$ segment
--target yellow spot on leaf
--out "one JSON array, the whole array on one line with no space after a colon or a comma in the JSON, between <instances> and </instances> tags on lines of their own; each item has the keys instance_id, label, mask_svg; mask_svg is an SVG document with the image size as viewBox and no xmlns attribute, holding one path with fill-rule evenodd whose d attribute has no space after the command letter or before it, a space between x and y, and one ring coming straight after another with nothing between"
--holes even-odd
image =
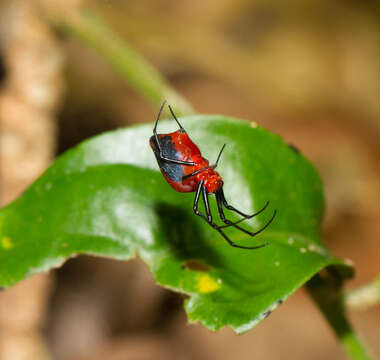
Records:
<instances>
[{"instance_id":1,"label":"yellow spot on leaf","mask_svg":"<svg viewBox=\"0 0 380 360\"><path fill-rule=\"evenodd\" d=\"M220 286L210 275L206 274L202 274L198 275L197 279L198 283L197 286L199 291L204 294L207 293L213 292L219 289L221 287Z\"/></svg>"},{"instance_id":2,"label":"yellow spot on leaf","mask_svg":"<svg viewBox=\"0 0 380 360\"><path fill-rule=\"evenodd\" d=\"M8 250L12 248L14 245L11 238L9 237L3 237L1 240L1 245L4 249Z\"/></svg>"}]
</instances>

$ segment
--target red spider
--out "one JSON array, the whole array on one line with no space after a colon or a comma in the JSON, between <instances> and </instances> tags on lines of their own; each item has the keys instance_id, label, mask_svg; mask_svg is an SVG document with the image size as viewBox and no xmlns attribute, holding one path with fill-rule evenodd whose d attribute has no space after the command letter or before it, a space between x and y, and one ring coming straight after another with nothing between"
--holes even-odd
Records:
<instances>
[{"instance_id":1,"label":"red spider","mask_svg":"<svg viewBox=\"0 0 380 360\"><path fill-rule=\"evenodd\" d=\"M160 116L166 102L164 102L161 107L157 117L153 131L153 135L150 139L150 143L161 171L166 180L172 188L179 192L196 192L193 207L194 213L202 218L211 226L220 233L231 246L246 249L256 249L267 245L267 243L251 247L241 246L236 244L229 239L222 229L231 226L238 229L252 237L262 232L273 220L276 214L276 209L271 218L262 228L255 232L251 232L237 225L240 222L253 217L265 210L269 203L269 200L260 211L248 216L227 203L223 190L223 181L221 176L215 170L225 145L221 149L214 165L210 165L208 160L202 157L200 150L191 140L182 126L179 122L169 104L171 114L179 126L179 130L168 134L157 134L157 127ZM209 204L209 194L215 194L220 218L225 225L219 226L213 222ZM222 206L244 217L238 221L234 222L226 219ZM198 205L201 193L203 199L206 215L202 214L198 209Z\"/></svg>"}]
</instances>

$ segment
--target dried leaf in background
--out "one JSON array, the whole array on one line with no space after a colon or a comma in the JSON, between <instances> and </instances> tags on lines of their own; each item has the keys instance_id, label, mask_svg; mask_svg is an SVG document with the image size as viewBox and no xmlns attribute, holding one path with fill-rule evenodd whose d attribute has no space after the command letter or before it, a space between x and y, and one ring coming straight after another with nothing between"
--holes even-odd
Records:
<instances>
[{"instance_id":1,"label":"dried leaf in background","mask_svg":"<svg viewBox=\"0 0 380 360\"><path fill-rule=\"evenodd\" d=\"M0 94L0 163L1 201L3 205L9 202L17 196L46 169L54 154L56 127L55 115L60 103L63 87L61 76L63 57L58 45L48 26L42 22L37 15L34 3L19 0L3 4L0 10L0 45L4 61L6 76ZM40 275L23 282L8 291L0 293L0 359L5 360L41 360L50 358L39 330L43 322L52 285L52 278L46 275Z\"/></svg>"}]
</instances>

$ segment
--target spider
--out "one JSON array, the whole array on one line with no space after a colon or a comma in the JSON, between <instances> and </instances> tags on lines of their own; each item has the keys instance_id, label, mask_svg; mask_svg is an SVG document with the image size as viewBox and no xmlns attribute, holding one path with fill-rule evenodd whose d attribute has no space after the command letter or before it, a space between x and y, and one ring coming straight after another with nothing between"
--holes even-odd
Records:
<instances>
[{"instance_id":1,"label":"spider","mask_svg":"<svg viewBox=\"0 0 380 360\"><path fill-rule=\"evenodd\" d=\"M176 117L170 105L169 109L174 119L177 123L179 127L178 131L166 134L157 134L157 127L160 116L167 101L164 101L158 114L153 130L153 135L150 139L150 145L154 153L160 169L165 179L172 188L179 192L196 192L193 207L194 213L202 218L213 228L220 233L225 240L233 247L245 249L257 249L266 246L267 243L251 247L239 245L230 240L223 230L224 228L233 227L253 237L257 235L267 228L273 220L276 215L276 209L268 222L260 229L254 232L251 232L239 226L240 222L258 215L266 209L269 204L268 200L263 208L250 216L240 211L228 203L225 197L223 189L223 180L219 173L215 170L226 144L224 144L219 153L215 164L211 166L207 159L203 158L199 149L192 141ZM214 223L209 204L209 194L215 194L220 219L225 225L220 226ZM236 213L243 217L243 218L235 222L228 220L225 216L223 207ZM198 209L198 205L202 194L206 215L202 214Z\"/></svg>"}]
</instances>

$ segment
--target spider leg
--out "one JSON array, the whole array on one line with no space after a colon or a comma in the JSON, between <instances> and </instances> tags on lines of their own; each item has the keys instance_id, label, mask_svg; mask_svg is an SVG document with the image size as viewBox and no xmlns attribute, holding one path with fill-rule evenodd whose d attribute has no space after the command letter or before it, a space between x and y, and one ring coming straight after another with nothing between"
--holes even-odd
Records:
<instances>
[{"instance_id":1,"label":"spider leg","mask_svg":"<svg viewBox=\"0 0 380 360\"><path fill-rule=\"evenodd\" d=\"M255 213L251 215L248 215L240 211L228 203L226 199L225 198L223 188L220 188L217 193L218 198L219 197L223 204L227 209L235 212L247 219L251 218L259 214L269 205L269 201L267 201L267 202L262 209Z\"/></svg>"},{"instance_id":2,"label":"spider leg","mask_svg":"<svg viewBox=\"0 0 380 360\"><path fill-rule=\"evenodd\" d=\"M200 199L200 195L202 191L204 181L202 179L198 185L197 187L196 194L194 199L193 208L194 213L202 218L208 223L212 226L209 221L207 217L202 214L198 209L199 199ZM211 218L211 222L212 224L212 220ZM210 215L211 217L211 214Z\"/></svg>"},{"instance_id":3,"label":"spider leg","mask_svg":"<svg viewBox=\"0 0 380 360\"><path fill-rule=\"evenodd\" d=\"M276 215L277 211L276 209L270 219L262 228L255 232L251 232L237 225L236 224L241 221L247 219L245 218L235 223L227 219L226 218L223 209L222 203L223 201L221 197L217 193L216 198L220 219L227 225L221 226L218 228L223 228L227 227L232 226L249 235L253 237L257 235L267 228L273 220Z\"/></svg>"},{"instance_id":4,"label":"spider leg","mask_svg":"<svg viewBox=\"0 0 380 360\"><path fill-rule=\"evenodd\" d=\"M238 245L231 241L228 237L212 220L212 216L209 205L207 189L203 185L205 181L201 181L198 185L194 201L193 208L194 213L199 216L203 219L212 227L220 233L223 237L231 246L244 249L257 249L267 245L267 244L256 246L250 247L242 246ZM198 209L198 206L201 192L202 192L202 196L204 203L206 214L207 216L203 215Z\"/></svg>"},{"instance_id":5,"label":"spider leg","mask_svg":"<svg viewBox=\"0 0 380 360\"><path fill-rule=\"evenodd\" d=\"M159 154L157 154L158 158L162 161L183 165L194 166L195 164L194 162L190 162L168 158L163 155L160 143L158 137L157 132L157 128L158 122L164 107L166 103L166 99L162 104L156 119L155 125L153 129L153 133L157 147L159 151ZM180 127L180 129L184 131L182 127L179 123L177 119L175 118ZM170 105L169 107L172 112Z\"/></svg>"},{"instance_id":6,"label":"spider leg","mask_svg":"<svg viewBox=\"0 0 380 360\"><path fill-rule=\"evenodd\" d=\"M173 110L171 106L169 104L168 106L170 111L173 117L177 123L180 128L181 131L185 133L186 133L185 129L184 129L175 115Z\"/></svg>"},{"instance_id":7,"label":"spider leg","mask_svg":"<svg viewBox=\"0 0 380 360\"><path fill-rule=\"evenodd\" d=\"M158 122L164 107L166 103L166 100L164 100L161 106L158 114L156 120L155 125L153 129L153 133L156 139L156 140L158 144L157 132L157 128Z\"/></svg>"},{"instance_id":8,"label":"spider leg","mask_svg":"<svg viewBox=\"0 0 380 360\"><path fill-rule=\"evenodd\" d=\"M163 156L162 153L161 149L159 148L160 153L158 155L159 159L163 161L170 162L168 163L173 163L182 165L195 166L195 163L193 162L182 161L182 160L171 159Z\"/></svg>"},{"instance_id":9,"label":"spider leg","mask_svg":"<svg viewBox=\"0 0 380 360\"><path fill-rule=\"evenodd\" d=\"M197 174L210 168L212 168L212 166L207 166L203 168L195 171L193 173L186 175L182 177L182 180L184 180L193 176Z\"/></svg>"},{"instance_id":10,"label":"spider leg","mask_svg":"<svg viewBox=\"0 0 380 360\"><path fill-rule=\"evenodd\" d=\"M190 174L186 175L182 177L182 180L184 180L193 176L197 174L210 168L211 168L215 169L217 166L221 155L226 145L225 143L220 151L215 164L213 165L207 166L201 169L199 169ZM256 214L252 215L255 216Z\"/></svg>"},{"instance_id":11,"label":"spider leg","mask_svg":"<svg viewBox=\"0 0 380 360\"><path fill-rule=\"evenodd\" d=\"M269 201L267 201L265 205L260 210L253 214L248 216L246 216L239 220L228 225L225 225L219 227L221 228L225 228L230 226L235 225L246 220L254 217L258 215L264 211L267 207L269 205ZM223 208L219 209L219 205L222 206L221 201L221 200L219 197L219 193L217 191L216 195L218 207L219 213L221 213L221 211L224 215ZM218 201L218 197L219 199Z\"/></svg>"},{"instance_id":12,"label":"spider leg","mask_svg":"<svg viewBox=\"0 0 380 360\"><path fill-rule=\"evenodd\" d=\"M219 153L216 161L214 165L213 166L214 169L217 167L219 160L224 149L226 145L227 144L224 144L221 149Z\"/></svg>"}]
</instances>

